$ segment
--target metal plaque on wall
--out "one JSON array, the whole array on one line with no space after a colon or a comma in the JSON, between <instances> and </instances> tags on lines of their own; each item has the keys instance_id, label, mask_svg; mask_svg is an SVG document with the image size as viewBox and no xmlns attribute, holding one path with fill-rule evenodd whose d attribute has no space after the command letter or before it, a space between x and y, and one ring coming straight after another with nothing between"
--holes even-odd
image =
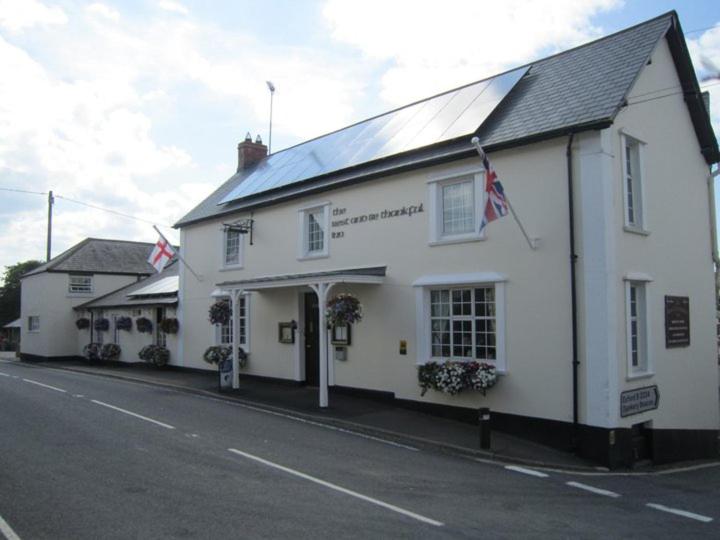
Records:
<instances>
[{"instance_id":1,"label":"metal plaque on wall","mask_svg":"<svg viewBox=\"0 0 720 540\"><path fill-rule=\"evenodd\" d=\"M621 393L620 404L620 409L621 417L625 417L656 409L659 407L659 391L657 385L639 388L627 391Z\"/></svg>"},{"instance_id":2,"label":"metal plaque on wall","mask_svg":"<svg viewBox=\"0 0 720 540\"><path fill-rule=\"evenodd\" d=\"M689 304L689 297L673 296L665 296L665 332L666 348L685 347L690 346L690 327Z\"/></svg>"}]
</instances>

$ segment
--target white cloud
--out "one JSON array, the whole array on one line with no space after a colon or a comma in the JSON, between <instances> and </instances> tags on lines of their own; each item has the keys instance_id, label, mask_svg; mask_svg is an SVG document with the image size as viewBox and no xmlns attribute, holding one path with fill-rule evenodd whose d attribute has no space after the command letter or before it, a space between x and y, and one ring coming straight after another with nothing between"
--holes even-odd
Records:
<instances>
[{"instance_id":1,"label":"white cloud","mask_svg":"<svg viewBox=\"0 0 720 540\"><path fill-rule=\"evenodd\" d=\"M714 27L700 35L696 40L688 40L688 46L692 57L693 63L699 75L701 89L709 91L710 97L710 110L712 122L716 135L720 135L720 78L716 78L705 80L701 80L707 77L718 74L704 65L708 63L714 64L716 70L720 69L720 23L716 23Z\"/></svg>"},{"instance_id":2,"label":"white cloud","mask_svg":"<svg viewBox=\"0 0 720 540\"><path fill-rule=\"evenodd\" d=\"M158 3L158 7L163 10L176 13L183 15L189 15L189 10L185 6L177 2L170 0L160 0Z\"/></svg>"},{"instance_id":3,"label":"white cloud","mask_svg":"<svg viewBox=\"0 0 720 540\"><path fill-rule=\"evenodd\" d=\"M0 0L0 27L15 33L36 26L40 26L61 25L67 23L67 17L62 9L58 7L48 7L42 3L36 0Z\"/></svg>"},{"instance_id":4,"label":"white cloud","mask_svg":"<svg viewBox=\"0 0 720 540\"><path fill-rule=\"evenodd\" d=\"M119 20L120 16L119 12L115 9L105 4L97 2L89 5L86 9L89 13L103 17L109 20L115 21Z\"/></svg>"},{"instance_id":5,"label":"white cloud","mask_svg":"<svg viewBox=\"0 0 720 540\"><path fill-rule=\"evenodd\" d=\"M542 54L576 45L602 33L590 22L594 14L617 7L621 3L617 0L507 0L502 1L458 0L452 1L418 0L411 2L389 2L385 0L367 0L363 2L349 2L345 0L329 0L323 12L335 39L357 47L369 58L393 62L382 78L382 96L388 103L399 105L485 77L526 62Z\"/></svg>"}]
</instances>

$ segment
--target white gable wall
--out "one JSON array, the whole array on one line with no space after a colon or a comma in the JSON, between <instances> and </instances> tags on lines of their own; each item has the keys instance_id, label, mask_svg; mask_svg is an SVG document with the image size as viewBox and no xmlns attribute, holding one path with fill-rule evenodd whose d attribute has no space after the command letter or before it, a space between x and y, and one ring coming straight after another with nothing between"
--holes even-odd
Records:
<instances>
[{"instance_id":1,"label":"white gable wall","mask_svg":"<svg viewBox=\"0 0 720 540\"><path fill-rule=\"evenodd\" d=\"M100 274L93 274L93 294L69 294L68 289L69 273L42 272L22 279L21 286L21 316L22 320L21 339L21 353L43 357L73 356L77 354L78 330L75 325L76 315L73 307L137 281L135 276ZM40 316L40 328L38 332L28 332L28 316Z\"/></svg>"},{"instance_id":2,"label":"white gable wall","mask_svg":"<svg viewBox=\"0 0 720 540\"><path fill-rule=\"evenodd\" d=\"M713 267L711 252L709 206L707 186L708 167L703 159L666 41L662 39L652 57L652 63L644 68L628 99L630 105L622 110L610 131L612 155L616 156L613 171L615 181L614 218L617 237L617 261L614 278L614 292L619 311L615 331L619 338L616 344L618 362L617 383L621 392L628 389L657 384L661 394L659 410L621 419L618 425L625 426L652 419L654 428L718 429L718 384L716 322ZM626 344L624 275L642 272L653 279L647 286L650 337L649 355L655 376L646 379L634 380L628 378ZM620 135L622 131L644 142L644 201L647 236L623 231L624 206ZM665 344L664 295L689 296L691 339L690 347L666 349ZM670 93L674 95L641 103L635 102Z\"/></svg>"}]
</instances>

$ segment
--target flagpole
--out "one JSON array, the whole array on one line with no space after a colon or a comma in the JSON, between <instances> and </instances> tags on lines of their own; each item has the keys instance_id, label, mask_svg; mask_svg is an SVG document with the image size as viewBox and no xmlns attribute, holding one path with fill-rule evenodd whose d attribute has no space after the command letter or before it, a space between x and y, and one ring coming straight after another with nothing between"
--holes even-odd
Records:
<instances>
[{"instance_id":1,"label":"flagpole","mask_svg":"<svg viewBox=\"0 0 720 540\"><path fill-rule=\"evenodd\" d=\"M179 249L175 254L177 257L193 275L197 281L201 282L203 281L202 277L198 275L180 254ZM172 245L155 224L153 227L161 237L168 245L172 246Z\"/></svg>"},{"instance_id":2,"label":"flagpole","mask_svg":"<svg viewBox=\"0 0 720 540\"><path fill-rule=\"evenodd\" d=\"M533 250L537 248L537 239L531 239L527 233L508 197L506 192L503 195L506 203L529 246ZM486 157L485 153L479 142L479 137L473 137L471 141L482 161Z\"/></svg>"}]
</instances>

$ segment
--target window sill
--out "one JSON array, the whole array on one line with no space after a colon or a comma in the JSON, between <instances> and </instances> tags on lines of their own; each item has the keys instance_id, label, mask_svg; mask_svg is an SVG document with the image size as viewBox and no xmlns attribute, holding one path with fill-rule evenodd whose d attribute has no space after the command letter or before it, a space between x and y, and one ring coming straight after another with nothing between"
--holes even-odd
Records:
<instances>
[{"instance_id":1,"label":"window sill","mask_svg":"<svg viewBox=\"0 0 720 540\"><path fill-rule=\"evenodd\" d=\"M239 264L240 265L231 265L223 266L218 270L221 272L225 272L232 271L241 270L245 267L244 266Z\"/></svg>"},{"instance_id":2,"label":"window sill","mask_svg":"<svg viewBox=\"0 0 720 540\"><path fill-rule=\"evenodd\" d=\"M650 235L650 231L648 231L640 227L635 226L631 226L625 225L623 228L624 231L628 233L635 234L642 236L648 236Z\"/></svg>"},{"instance_id":3,"label":"window sill","mask_svg":"<svg viewBox=\"0 0 720 540\"><path fill-rule=\"evenodd\" d=\"M77 292L71 293L73 292L69 292L66 296L68 298L83 298L92 297L94 296L94 292L89 292L83 293Z\"/></svg>"},{"instance_id":4,"label":"window sill","mask_svg":"<svg viewBox=\"0 0 720 540\"><path fill-rule=\"evenodd\" d=\"M327 253L320 253L316 254L308 254L301 256L297 257L297 261L310 260L328 258L329 258L329 254Z\"/></svg>"},{"instance_id":5,"label":"window sill","mask_svg":"<svg viewBox=\"0 0 720 540\"><path fill-rule=\"evenodd\" d=\"M647 372L641 372L629 374L625 377L627 381L632 381L651 378L655 376L654 372L649 371Z\"/></svg>"},{"instance_id":6,"label":"window sill","mask_svg":"<svg viewBox=\"0 0 720 540\"><path fill-rule=\"evenodd\" d=\"M431 246L448 245L464 243L473 242L477 242L486 240L486 236L477 234L473 234L471 235L467 235L448 237L442 238L435 240L429 241L427 245Z\"/></svg>"}]
</instances>

